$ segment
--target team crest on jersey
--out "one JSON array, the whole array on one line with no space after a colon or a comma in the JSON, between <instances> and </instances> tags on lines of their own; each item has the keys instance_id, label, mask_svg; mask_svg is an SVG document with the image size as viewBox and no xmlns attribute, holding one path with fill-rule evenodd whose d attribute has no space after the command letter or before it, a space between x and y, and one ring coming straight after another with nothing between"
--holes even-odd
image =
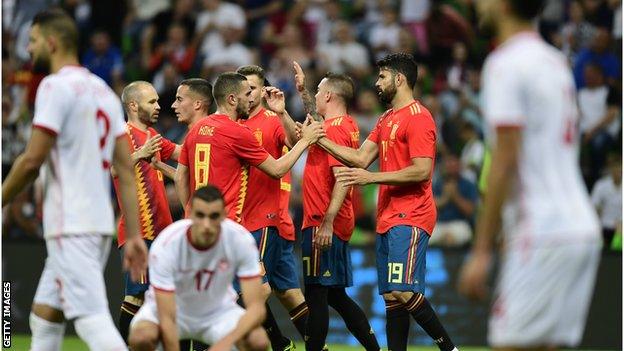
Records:
<instances>
[{"instance_id":1,"label":"team crest on jersey","mask_svg":"<svg viewBox=\"0 0 624 351\"><path fill-rule=\"evenodd\" d=\"M262 130L258 128L253 133L254 136L260 145L262 145L263 139L263 135Z\"/></svg>"},{"instance_id":2,"label":"team crest on jersey","mask_svg":"<svg viewBox=\"0 0 624 351\"><path fill-rule=\"evenodd\" d=\"M360 134L359 131L357 132L351 132L351 140L355 142L359 142L359 138Z\"/></svg>"},{"instance_id":3,"label":"team crest on jersey","mask_svg":"<svg viewBox=\"0 0 624 351\"><path fill-rule=\"evenodd\" d=\"M218 266L218 270L220 271L224 271L228 270L230 266L229 262L225 259L223 259L219 262Z\"/></svg>"},{"instance_id":4,"label":"team crest on jersey","mask_svg":"<svg viewBox=\"0 0 624 351\"><path fill-rule=\"evenodd\" d=\"M211 126L203 126L199 129L198 134L198 135L207 136L213 136L215 127Z\"/></svg>"}]
</instances>

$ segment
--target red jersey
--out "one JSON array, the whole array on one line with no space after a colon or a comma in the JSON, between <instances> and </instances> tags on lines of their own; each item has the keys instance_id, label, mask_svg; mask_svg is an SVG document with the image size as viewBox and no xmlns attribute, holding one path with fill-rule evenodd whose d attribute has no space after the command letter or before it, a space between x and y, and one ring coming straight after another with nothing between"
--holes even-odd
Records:
<instances>
[{"instance_id":1,"label":"red jersey","mask_svg":"<svg viewBox=\"0 0 624 351\"><path fill-rule=\"evenodd\" d=\"M142 237L147 240L154 240L157 235L166 227L172 223L172 219L167 199L162 173L151 166L150 162L141 160L134 166L139 206L139 210L140 228ZM131 148L131 150L135 151L142 147L147 139L147 133L127 122L126 127L126 131ZM161 150L155 156L163 161L167 161L175 151L176 144L162 137ZM124 246L125 241L125 219L122 212L118 225L118 247ZM113 180L120 208L122 207L119 195L119 189L118 178L114 175ZM159 133L152 128L148 128L152 137Z\"/></svg>"},{"instance_id":2,"label":"red jersey","mask_svg":"<svg viewBox=\"0 0 624 351\"><path fill-rule=\"evenodd\" d=\"M332 192L336 181L334 177L332 168L338 166L345 166L337 160L319 146L313 145L309 149L303 176L303 229L312 226L317 226L321 224L330 203ZM359 130L355 121L350 115L324 120L324 128L326 132L326 137L337 144L354 148L358 148L359 142ZM334 232L340 239L348 241L352 234L354 226L354 216L351 198L351 191L349 191L334 221Z\"/></svg>"},{"instance_id":3,"label":"red jersey","mask_svg":"<svg viewBox=\"0 0 624 351\"><path fill-rule=\"evenodd\" d=\"M189 182L190 194L193 195L194 190L210 183L220 189L224 196L228 218L240 222L247 193L249 165L256 166L265 161L270 156L259 144L256 139L248 128L233 121L226 115L213 114L197 122L189 131L184 142L178 162L189 168Z\"/></svg>"},{"instance_id":4,"label":"red jersey","mask_svg":"<svg viewBox=\"0 0 624 351\"><path fill-rule=\"evenodd\" d=\"M280 192L280 180L272 178L261 170L253 167L249 172L248 190L242 215L242 224L247 230L252 231L271 226L276 227L279 225L280 217L280 197L276 195ZM282 150L285 145L286 138L285 133L278 116L275 112L261 108L258 113L246 120L240 120L240 123L248 127L251 131L258 142L270 155L276 159L280 158L282 154Z\"/></svg>"},{"instance_id":5,"label":"red jersey","mask_svg":"<svg viewBox=\"0 0 624 351\"><path fill-rule=\"evenodd\" d=\"M280 222L278 226L278 231L280 236L285 239L289 241L295 241L295 228L291 217L289 211L289 203L291 191L291 172L289 171L280 181ZM282 151L282 155L287 153L289 150L285 145Z\"/></svg>"},{"instance_id":6,"label":"red jersey","mask_svg":"<svg viewBox=\"0 0 624 351\"><path fill-rule=\"evenodd\" d=\"M397 111L389 110L380 117L375 128L371 132L368 139L378 145L380 172L389 172L401 170L413 164L411 159L421 157L430 158L435 161L436 145L436 128L435 123L429 111L418 102L414 102ZM431 186L431 179L422 182L398 186L380 184L378 197L377 224L376 230L379 234L387 232L392 226L403 225L416 226L425 230L430 236L435 225L437 213Z\"/></svg>"}]
</instances>

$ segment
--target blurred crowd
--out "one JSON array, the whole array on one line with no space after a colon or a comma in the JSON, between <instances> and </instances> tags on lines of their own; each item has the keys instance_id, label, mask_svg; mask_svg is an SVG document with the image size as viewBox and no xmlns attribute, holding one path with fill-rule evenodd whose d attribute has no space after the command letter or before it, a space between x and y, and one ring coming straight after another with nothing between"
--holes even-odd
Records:
<instances>
[{"instance_id":1,"label":"blurred crowd","mask_svg":"<svg viewBox=\"0 0 624 351\"><path fill-rule=\"evenodd\" d=\"M31 73L27 46L30 21L36 12L51 6L60 6L75 17L81 32L80 56L83 65L102 78L119 93L126 83L140 79L152 82L160 96L161 112L156 128L166 138L182 143L187 127L178 124L171 108L178 83L187 77L202 77L212 81L219 73L234 70L241 65L258 64L266 69L269 82L286 93L288 111L296 120L304 119L303 105L296 94L291 61L297 61L305 69L311 91L327 71L350 74L356 82L357 93L349 111L358 121L362 138L366 137L385 107L379 103L374 87L376 76L375 61L392 51L412 53L420 65L416 92L421 102L430 109L437 123L439 140L433 188L438 208L438 221L431 245L463 246L471 241L480 194L486 183L480 171L489 161L480 106L480 70L485 57L497 44L479 29L474 0L106 0L2 0L2 169L3 179L28 139L36 88L42 77ZM581 142L580 162L584 178L600 216L606 235L614 235L621 226L621 159L622 131L621 118L622 0L548 0L538 24L543 37L568 57L576 80L580 120L578 131ZM35 186L20 196L3 214L3 236L13 238L41 238L39 196ZM374 241L376 186L366 186L355 190L357 228L353 241L355 245ZM291 212L297 224L301 221L301 182L304 160L293 169ZM168 192L172 214L178 219L183 213L170 182Z\"/></svg>"}]
</instances>

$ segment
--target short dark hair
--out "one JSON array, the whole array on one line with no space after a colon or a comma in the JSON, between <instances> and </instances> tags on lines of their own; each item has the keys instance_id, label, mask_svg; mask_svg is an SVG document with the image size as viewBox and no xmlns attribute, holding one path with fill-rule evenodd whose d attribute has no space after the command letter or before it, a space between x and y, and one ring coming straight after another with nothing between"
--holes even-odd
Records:
<instances>
[{"instance_id":1,"label":"short dark hair","mask_svg":"<svg viewBox=\"0 0 624 351\"><path fill-rule=\"evenodd\" d=\"M31 26L38 25L44 35L48 35L52 33L59 39L63 47L68 51L75 53L77 53L79 35L77 27L72 17L71 17L63 10L59 8L53 8L37 13L33 19Z\"/></svg>"},{"instance_id":2,"label":"short dark hair","mask_svg":"<svg viewBox=\"0 0 624 351\"><path fill-rule=\"evenodd\" d=\"M354 96L355 86L353 81L349 75L329 72L324 75L323 79L327 79L328 84L330 84L336 94L342 98L345 104L349 104L353 100Z\"/></svg>"},{"instance_id":3,"label":"short dark hair","mask_svg":"<svg viewBox=\"0 0 624 351\"><path fill-rule=\"evenodd\" d=\"M262 67L255 65L245 65L247 66L242 66L237 69L236 73L238 73L245 76L251 75L255 75L259 77L261 81L264 81L266 77L265 71Z\"/></svg>"},{"instance_id":4,"label":"short dark hair","mask_svg":"<svg viewBox=\"0 0 624 351\"><path fill-rule=\"evenodd\" d=\"M224 198L222 192L214 185L209 184L196 190L193 195L191 199L199 199L209 203L211 202L220 200L224 202Z\"/></svg>"},{"instance_id":5,"label":"short dark hair","mask_svg":"<svg viewBox=\"0 0 624 351\"><path fill-rule=\"evenodd\" d=\"M529 21L533 19L538 16L541 12L544 6L544 0L508 0L514 15L520 19Z\"/></svg>"},{"instance_id":6,"label":"short dark hair","mask_svg":"<svg viewBox=\"0 0 624 351\"><path fill-rule=\"evenodd\" d=\"M376 66L380 69L386 69L394 71L403 74L406 78L409 89L413 89L416 83L418 76L418 67L412 55L404 53L394 53L386 56L378 61L377 60Z\"/></svg>"},{"instance_id":7,"label":"short dark hair","mask_svg":"<svg viewBox=\"0 0 624 351\"><path fill-rule=\"evenodd\" d=\"M213 98L212 91L213 87L206 79L200 78L189 78L181 81L180 85L188 86L190 91L200 96L201 100L202 98L208 111L213 102Z\"/></svg>"},{"instance_id":8,"label":"short dark hair","mask_svg":"<svg viewBox=\"0 0 624 351\"><path fill-rule=\"evenodd\" d=\"M213 91L213 95L215 100L217 104L224 102L225 97L229 95L237 92L240 87L242 82L247 80L245 76L238 73L232 72L226 72L219 75L216 80L214 84Z\"/></svg>"}]
</instances>

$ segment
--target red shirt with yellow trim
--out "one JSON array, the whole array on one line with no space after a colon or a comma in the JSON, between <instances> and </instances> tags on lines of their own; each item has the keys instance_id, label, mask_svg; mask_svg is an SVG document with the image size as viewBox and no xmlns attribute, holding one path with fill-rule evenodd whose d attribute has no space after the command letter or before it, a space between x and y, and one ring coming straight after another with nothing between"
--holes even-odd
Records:
<instances>
[{"instance_id":1,"label":"red shirt with yellow trim","mask_svg":"<svg viewBox=\"0 0 624 351\"><path fill-rule=\"evenodd\" d=\"M228 218L240 222L246 198L249 178L249 165L256 167L269 157L269 153L261 147L249 128L231 120L227 115L213 114L197 122L189 131L184 142L178 162L189 168L189 183L191 196L197 188L211 184L220 189L224 196Z\"/></svg>"},{"instance_id":2,"label":"red shirt with yellow trim","mask_svg":"<svg viewBox=\"0 0 624 351\"><path fill-rule=\"evenodd\" d=\"M407 106L396 111L389 110L380 117L375 128L371 132L368 139L378 145L380 172L387 172L398 171L412 165L412 158L428 157L435 161L436 145L436 127L432 116L428 110L418 102L415 101ZM392 227L399 225L416 226L424 230L430 235L435 225L437 213L432 191L431 176L429 180L400 186L386 185L380 185L378 198L377 223L376 233L385 233Z\"/></svg>"},{"instance_id":3,"label":"red shirt with yellow trim","mask_svg":"<svg viewBox=\"0 0 624 351\"><path fill-rule=\"evenodd\" d=\"M247 230L252 231L271 226L278 227L280 219L280 197L275 195L280 192L280 180L272 178L261 170L256 168L249 169L248 189L243 210L241 223ZM280 158L282 154L282 150L285 145L286 139L285 133L278 116L275 112L261 108L258 113L246 120L239 120L239 122L249 128L258 142L270 155L276 159Z\"/></svg>"},{"instance_id":4,"label":"red shirt with yellow trim","mask_svg":"<svg viewBox=\"0 0 624 351\"><path fill-rule=\"evenodd\" d=\"M337 160L319 146L313 145L309 149L303 176L303 229L321 224L330 203L332 192L336 181L334 177L332 168L338 166L345 166ZM358 148L359 142L359 130L352 116L346 115L323 121L326 132L326 137L336 144L353 148ZM334 232L340 239L348 241L352 234L354 226L354 215L351 197L351 191L349 191L334 221Z\"/></svg>"},{"instance_id":5,"label":"red shirt with yellow trim","mask_svg":"<svg viewBox=\"0 0 624 351\"><path fill-rule=\"evenodd\" d=\"M134 167L139 208L140 229L142 237L147 240L154 240L159 233L173 221L170 212L163 179L163 174L152 167L149 161L144 160L140 160ZM126 136L134 153L146 143L148 131L152 137L159 134L155 129L149 127L147 132L142 130L128 122L126 125ZM161 150L155 154L160 161L166 161L170 159L175 149L176 144L162 137ZM125 245L125 218L122 212L118 225L118 247ZM114 175L113 180L117 196L119 206L122 207L119 195L119 183L118 178Z\"/></svg>"}]
</instances>

